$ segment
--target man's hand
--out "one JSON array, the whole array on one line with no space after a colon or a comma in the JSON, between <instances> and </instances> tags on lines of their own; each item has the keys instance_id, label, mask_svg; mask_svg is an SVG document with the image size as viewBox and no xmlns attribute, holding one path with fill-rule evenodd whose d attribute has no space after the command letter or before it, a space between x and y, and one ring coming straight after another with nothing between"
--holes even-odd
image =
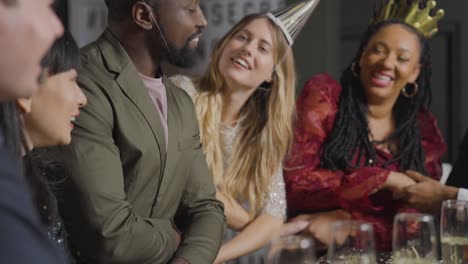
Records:
<instances>
[{"instance_id":1,"label":"man's hand","mask_svg":"<svg viewBox=\"0 0 468 264\"><path fill-rule=\"evenodd\" d=\"M456 199L458 191L457 188L446 186L437 181L423 175L415 171L410 170L405 173L417 183L409 186L408 186L394 192L394 197L403 199L407 203L409 207L415 208L421 211L431 213L438 212L440 209L443 201L449 199Z\"/></svg>"}]
</instances>

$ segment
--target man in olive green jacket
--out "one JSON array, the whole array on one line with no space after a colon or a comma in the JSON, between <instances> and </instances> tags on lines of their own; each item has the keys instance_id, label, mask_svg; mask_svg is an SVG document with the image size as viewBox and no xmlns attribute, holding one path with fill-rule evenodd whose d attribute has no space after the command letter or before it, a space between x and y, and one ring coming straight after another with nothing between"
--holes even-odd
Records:
<instances>
[{"instance_id":1,"label":"man in olive green jacket","mask_svg":"<svg viewBox=\"0 0 468 264\"><path fill-rule=\"evenodd\" d=\"M184 56L180 50L191 50L196 46L201 29L207 24L197 1L173 0L138 1L134 0L112 0L107 3L109 8L109 27L98 40L83 49L81 68L78 75L78 82L87 96L88 103L76 121L71 146L59 152L60 157L70 168L71 174L66 182L60 208L70 236L70 246L82 263L177 263L208 264L214 261L223 237L225 222L222 203L215 199L215 189L201 149L198 124L191 100L187 94L168 80L163 78L167 99L167 128L168 142L166 143L163 122L139 74L159 78L160 62L166 60L179 65ZM172 51L168 53L159 31L160 26ZM132 3L130 11L120 12L124 2ZM186 38L180 38L185 29ZM174 221L181 222L176 228Z\"/></svg>"}]
</instances>

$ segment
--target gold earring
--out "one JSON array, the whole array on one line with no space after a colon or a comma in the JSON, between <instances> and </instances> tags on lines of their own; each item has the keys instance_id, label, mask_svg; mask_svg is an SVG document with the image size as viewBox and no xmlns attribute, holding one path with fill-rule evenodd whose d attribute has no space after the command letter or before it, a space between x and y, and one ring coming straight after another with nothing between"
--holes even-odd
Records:
<instances>
[{"instance_id":1,"label":"gold earring","mask_svg":"<svg viewBox=\"0 0 468 264\"><path fill-rule=\"evenodd\" d=\"M401 92L405 97L410 98L414 97L417 94L419 86L418 85L416 82L412 82L414 83L409 83L403 88ZM407 90L407 87L413 87L411 88L413 91L409 93Z\"/></svg>"}]
</instances>

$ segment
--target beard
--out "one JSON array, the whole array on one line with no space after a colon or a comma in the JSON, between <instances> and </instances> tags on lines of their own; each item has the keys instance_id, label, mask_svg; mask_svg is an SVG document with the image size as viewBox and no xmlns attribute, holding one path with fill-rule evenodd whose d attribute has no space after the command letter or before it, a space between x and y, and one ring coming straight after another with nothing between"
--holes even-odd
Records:
<instances>
[{"instance_id":1,"label":"beard","mask_svg":"<svg viewBox=\"0 0 468 264\"><path fill-rule=\"evenodd\" d=\"M161 32L163 33L160 39L160 43L161 47L167 47L163 49L163 57L164 61L168 62L178 67L183 68L189 68L195 65L197 61L197 48L193 49L189 47L189 43L200 35L203 30L199 29L190 36L187 40L182 48L176 48L174 44L173 44L167 40L165 32ZM167 46L164 41L164 40L166 40Z\"/></svg>"}]
</instances>

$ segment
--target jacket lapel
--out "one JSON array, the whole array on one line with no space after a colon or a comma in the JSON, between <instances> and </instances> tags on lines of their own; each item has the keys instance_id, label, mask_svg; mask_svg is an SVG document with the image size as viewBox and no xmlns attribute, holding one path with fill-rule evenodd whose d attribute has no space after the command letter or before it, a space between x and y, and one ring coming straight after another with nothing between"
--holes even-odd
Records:
<instances>
[{"instance_id":1,"label":"jacket lapel","mask_svg":"<svg viewBox=\"0 0 468 264\"><path fill-rule=\"evenodd\" d=\"M174 94L173 89L180 89L175 87L169 79L165 78L163 80L166 89L168 104L168 139L169 143L167 151L167 156L165 169L166 173L170 171L175 165L175 161L177 160L177 155L179 155L179 132L181 128L180 124L181 118L180 108L179 108Z\"/></svg>"},{"instance_id":2,"label":"jacket lapel","mask_svg":"<svg viewBox=\"0 0 468 264\"><path fill-rule=\"evenodd\" d=\"M110 71L116 73L116 81L122 91L141 113L150 127L158 145L161 159L161 164L165 164L164 162L166 154L166 146L164 134L160 118L156 111L156 108L149 95L147 89L144 85L134 65L121 45L108 28L99 42L99 46L103 56L103 58ZM140 133L140 131L135 131L135 133Z\"/></svg>"}]
</instances>

